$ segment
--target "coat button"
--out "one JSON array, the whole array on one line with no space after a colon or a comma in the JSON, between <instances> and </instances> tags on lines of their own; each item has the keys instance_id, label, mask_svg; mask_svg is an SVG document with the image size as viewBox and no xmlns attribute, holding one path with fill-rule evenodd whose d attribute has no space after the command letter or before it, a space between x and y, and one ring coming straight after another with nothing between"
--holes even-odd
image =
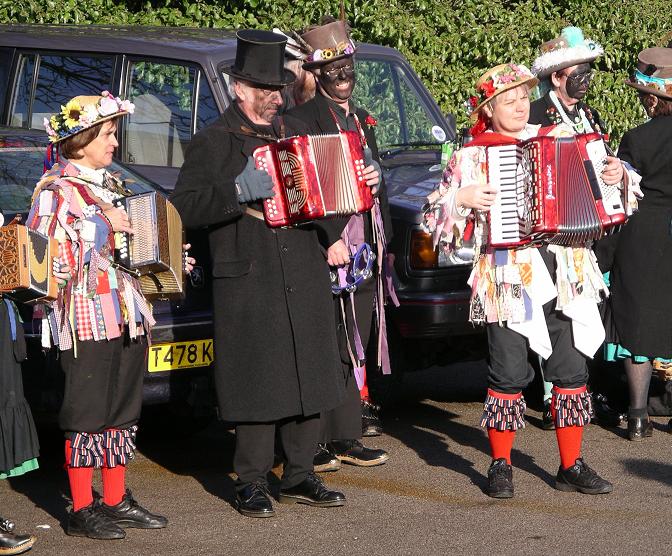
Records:
<instances>
[{"instance_id":1,"label":"coat button","mask_svg":"<svg viewBox=\"0 0 672 556\"><path fill-rule=\"evenodd\" d=\"M286 245L282 245L281 248L283 252L287 252L288 251L288 247Z\"/></svg>"},{"instance_id":2,"label":"coat button","mask_svg":"<svg viewBox=\"0 0 672 556\"><path fill-rule=\"evenodd\" d=\"M286 289L287 293L293 293L294 291L292 287L291 286L287 286Z\"/></svg>"}]
</instances>

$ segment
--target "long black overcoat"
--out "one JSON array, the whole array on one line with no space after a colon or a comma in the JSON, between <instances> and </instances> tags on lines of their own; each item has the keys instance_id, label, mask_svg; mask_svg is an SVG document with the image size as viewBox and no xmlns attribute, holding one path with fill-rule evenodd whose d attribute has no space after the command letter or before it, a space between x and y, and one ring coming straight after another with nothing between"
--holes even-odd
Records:
<instances>
[{"instance_id":1,"label":"long black overcoat","mask_svg":"<svg viewBox=\"0 0 672 556\"><path fill-rule=\"evenodd\" d=\"M613 317L621 344L633 354L642 356L672 358L672 186L672 116L660 116L626 133L623 137L618 152L619 158L632 164L642 176L641 187L645 197L639 202L639 211L633 214L620 232L614 259L610 286Z\"/></svg>"},{"instance_id":2,"label":"long black overcoat","mask_svg":"<svg viewBox=\"0 0 672 556\"><path fill-rule=\"evenodd\" d=\"M215 376L221 418L235 422L266 422L297 415L311 415L337 406L343 401L344 381L340 364L327 265L315 230L309 227L274 229L245 212L245 205L239 204L234 183L254 149L270 140L241 133L241 126L249 129L254 127L235 105L225 111L220 119L194 136L190 144L171 200L180 212L185 226L192 228L208 228L212 263L215 347ZM300 133L287 118L287 134Z\"/></svg>"}]
</instances>

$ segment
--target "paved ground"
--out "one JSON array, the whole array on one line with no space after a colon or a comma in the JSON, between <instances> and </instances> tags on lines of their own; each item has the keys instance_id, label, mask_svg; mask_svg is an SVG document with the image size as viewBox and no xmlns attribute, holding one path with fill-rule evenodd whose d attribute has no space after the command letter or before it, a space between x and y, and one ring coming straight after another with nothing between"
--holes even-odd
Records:
<instances>
[{"instance_id":1,"label":"paved ground","mask_svg":"<svg viewBox=\"0 0 672 556\"><path fill-rule=\"evenodd\" d=\"M65 475L60 468L61 444L57 431L44 427L42 469L19 479L0 482L0 515L11 517L39 537L33 554L121 554L272 554L276 555L331 554L565 554L663 554L671 552L672 490L671 436L664 432L667 419L657 418L654 436L641 444L625 441L623 429L604 429L592 424L586 431L586 461L615 483L614 494L594 497L556 492L552 486L558 462L554 433L539 429L540 413L530 410L527 428L519 434L513 456L516 497L509 501L494 501L483 494L484 475L489 463L487 436L477 427L485 385L485 364L469 363L412 374L404 379L405 401L385 415L386 434L367 443L390 451L392 457L388 465L367 469L348 467L324 477L332 487L345 491L349 501L344 508L326 509L278 505L275 519L258 520L241 517L231 506L233 496L231 472L232 434L218 423L184 441L155 431L139 437L140 454L130 469L129 483L141 503L170 517L169 528L159 531L130 530L126 540L106 542L67 537L61 528L65 517Z\"/></svg>"}]
</instances>

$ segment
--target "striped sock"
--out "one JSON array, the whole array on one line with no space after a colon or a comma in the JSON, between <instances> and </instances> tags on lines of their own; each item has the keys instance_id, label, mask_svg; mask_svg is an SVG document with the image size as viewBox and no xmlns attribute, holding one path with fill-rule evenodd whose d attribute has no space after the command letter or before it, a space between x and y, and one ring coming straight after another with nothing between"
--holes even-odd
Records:
<instances>
[{"instance_id":1,"label":"striped sock","mask_svg":"<svg viewBox=\"0 0 672 556\"><path fill-rule=\"evenodd\" d=\"M494 428L488 428L487 431L490 443L492 459L494 460L504 458L509 466L511 463L511 452L515 436L515 431L511 430L507 430L501 431Z\"/></svg>"},{"instance_id":2,"label":"striped sock","mask_svg":"<svg viewBox=\"0 0 672 556\"><path fill-rule=\"evenodd\" d=\"M72 453L71 441L66 439L65 444L66 469L68 476L74 512L89 506L93 503L92 485L93 467L73 467L70 465Z\"/></svg>"}]
</instances>

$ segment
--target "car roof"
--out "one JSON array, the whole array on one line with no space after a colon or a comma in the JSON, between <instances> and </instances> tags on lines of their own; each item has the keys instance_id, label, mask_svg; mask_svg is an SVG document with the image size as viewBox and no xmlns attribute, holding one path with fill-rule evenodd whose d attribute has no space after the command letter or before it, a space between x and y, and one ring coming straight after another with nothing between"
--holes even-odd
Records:
<instances>
[{"instance_id":1,"label":"car roof","mask_svg":"<svg viewBox=\"0 0 672 556\"><path fill-rule=\"evenodd\" d=\"M0 45L22 48L40 48L92 52L118 52L128 54L140 54L168 58L193 59L195 52L199 52L205 58L233 57L235 53L236 39L235 31L228 29L149 26L75 25L11 24L13 25L0 25ZM399 54L391 48L359 42L356 46L363 52L371 54Z\"/></svg>"}]
</instances>

